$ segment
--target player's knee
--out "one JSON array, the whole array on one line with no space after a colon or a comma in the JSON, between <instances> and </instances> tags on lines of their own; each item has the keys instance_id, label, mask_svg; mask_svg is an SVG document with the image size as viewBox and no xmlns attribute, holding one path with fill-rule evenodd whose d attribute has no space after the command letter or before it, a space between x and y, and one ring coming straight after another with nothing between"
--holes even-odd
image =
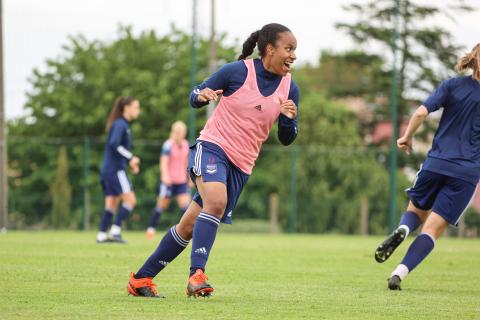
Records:
<instances>
[{"instance_id":1,"label":"player's knee","mask_svg":"<svg viewBox=\"0 0 480 320\"><path fill-rule=\"evenodd\" d=\"M136 206L137 202L135 195L130 195L132 196L127 197L124 202L128 204L132 209Z\"/></svg>"},{"instance_id":2,"label":"player's knee","mask_svg":"<svg viewBox=\"0 0 480 320\"><path fill-rule=\"evenodd\" d=\"M223 214L227 205L227 199L223 199L219 198L221 199L212 199L204 203L204 208L203 206L204 211L212 215L219 217L223 216Z\"/></svg>"}]
</instances>

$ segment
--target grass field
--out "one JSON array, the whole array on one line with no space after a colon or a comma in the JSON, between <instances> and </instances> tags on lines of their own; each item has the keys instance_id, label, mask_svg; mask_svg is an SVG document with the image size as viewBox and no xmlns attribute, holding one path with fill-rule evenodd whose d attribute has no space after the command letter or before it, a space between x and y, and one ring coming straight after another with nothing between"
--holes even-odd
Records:
<instances>
[{"instance_id":1,"label":"grass field","mask_svg":"<svg viewBox=\"0 0 480 320\"><path fill-rule=\"evenodd\" d=\"M403 291L391 292L386 289L386 279L407 248L405 243L388 262L382 265L377 264L372 257L373 250L381 239L377 237L244 234L219 233L206 271L216 289L215 296L209 299L189 299L184 296L189 258L189 248L155 279L161 292L167 296L166 300L128 297L125 288L130 270L135 272L158 243L146 241L143 233L126 233L125 237L130 241L128 245L105 244L97 245L94 241L95 233L67 232L9 232L0 236L0 319L251 319L480 319L480 240L441 239L433 253L403 284Z\"/></svg>"}]
</instances>

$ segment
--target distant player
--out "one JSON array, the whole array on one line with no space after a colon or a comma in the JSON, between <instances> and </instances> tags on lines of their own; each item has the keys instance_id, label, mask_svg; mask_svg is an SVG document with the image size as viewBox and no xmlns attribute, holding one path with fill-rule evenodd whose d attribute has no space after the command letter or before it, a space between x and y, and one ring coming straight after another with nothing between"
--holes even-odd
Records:
<instances>
[{"instance_id":1,"label":"distant player","mask_svg":"<svg viewBox=\"0 0 480 320\"><path fill-rule=\"evenodd\" d=\"M192 239L190 274L187 289L187 296L208 296L215 290L207 282L205 267L213 245L220 222L231 223L232 213L239 197L251 173L263 143L267 138L274 122L278 120L278 139L285 145L291 144L297 136L297 111L299 92L297 85L291 80L290 69L296 58L295 52L297 45L296 38L288 28L279 24L267 24L260 30L253 32L243 45L242 53L237 62L227 64L221 68L191 93L191 105L198 109L223 94L213 114L208 120L190 154L188 167L189 173L196 186L197 192L178 225L173 226L165 235L157 248L136 274L132 273L127 288L130 293L136 296L159 297L152 279L180 254ZM257 45L261 59L248 59Z\"/></svg>"},{"instance_id":2,"label":"distant player","mask_svg":"<svg viewBox=\"0 0 480 320\"><path fill-rule=\"evenodd\" d=\"M153 239L162 212L168 208L171 202L172 197L175 197L180 210L182 216L191 200L189 186L189 178L187 174L187 168L189 152L189 146L188 142L185 138L187 133L187 128L184 122L180 121L176 121L172 126L169 139L163 144L160 159L161 183L160 183L156 206L153 211L150 223L146 233L148 239Z\"/></svg>"},{"instance_id":3,"label":"distant player","mask_svg":"<svg viewBox=\"0 0 480 320\"><path fill-rule=\"evenodd\" d=\"M101 182L105 198L105 209L100 223L100 227L97 237L97 243L112 242L124 243L121 233L122 222L125 220L136 205L136 198L125 170L129 166L132 174L139 174L139 169L140 159L131 153L132 143L131 133L129 127L129 122L137 118L140 112L140 105L139 101L131 97L118 97L115 103L107 121L108 137L105 146L103 163L101 169ZM107 232L121 199L122 203L116 217L115 221L110 230L110 238Z\"/></svg>"},{"instance_id":4,"label":"distant player","mask_svg":"<svg viewBox=\"0 0 480 320\"><path fill-rule=\"evenodd\" d=\"M402 216L399 226L376 250L375 259L380 263L386 261L408 235L423 224L421 232L411 245L405 257L392 273L387 286L392 290L400 290L401 281L422 262L433 249L436 241L442 234L449 224L456 226L474 194L480 175L480 44L477 44L471 52L459 60L457 70L461 72L473 68L473 75L452 78L444 81L416 111L411 118L405 133L397 142L399 148L410 154L412 147L412 139L414 134L430 112L443 108L443 113L432 143L432 147L419 171L412 187L407 190L410 200L406 211Z\"/></svg>"}]
</instances>

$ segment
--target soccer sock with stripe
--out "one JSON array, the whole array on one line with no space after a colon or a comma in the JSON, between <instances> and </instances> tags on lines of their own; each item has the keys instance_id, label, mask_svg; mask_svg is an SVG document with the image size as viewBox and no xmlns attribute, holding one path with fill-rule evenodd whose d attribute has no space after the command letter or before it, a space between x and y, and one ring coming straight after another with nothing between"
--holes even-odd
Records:
<instances>
[{"instance_id":1,"label":"soccer sock with stripe","mask_svg":"<svg viewBox=\"0 0 480 320\"><path fill-rule=\"evenodd\" d=\"M163 210L161 209L163 208L157 207L153 210L152 214L149 227L155 229L158 225L160 218Z\"/></svg>"},{"instance_id":2,"label":"soccer sock with stripe","mask_svg":"<svg viewBox=\"0 0 480 320\"><path fill-rule=\"evenodd\" d=\"M123 222L129 215L133 209L131 206L126 203L122 203L121 207L119 211L116 216L116 218L114 224L112 225L111 232L112 235L117 235L121 233L121 227Z\"/></svg>"},{"instance_id":3,"label":"soccer sock with stripe","mask_svg":"<svg viewBox=\"0 0 480 320\"><path fill-rule=\"evenodd\" d=\"M406 232L406 236L408 236L410 232L412 232L416 230L422 223L418 215L411 211L405 211L402 216L399 224L399 228L403 228Z\"/></svg>"},{"instance_id":4,"label":"soccer sock with stripe","mask_svg":"<svg viewBox=\"0 0 480 320\"><path fill-rule=\"evenodd\" d=\"M403 280L407 275L410 272L424 260L433 249L435 244L435 239L429 234L425 233L421 233L413 242L410 246L404 258L401 262L399 266L392 272L392 276L397 275Z\"/></svg>"},{"instance_id":5,"label":"soccer sock with stripe","mask_svg":"<svg viewBox=\"0 0 480 320\"><path fill-rule=\"evenodd\" d=\"M197 269L201 269L205 272L205 268L208 258L209 254L214 243L220 219L210 214L201 212L197 218L193 229L192 240L191 262L190 271L190 275L194 274Z\"/></svg>"},{"instance_id":6,"label":"soccer sock with stripe","mask_svg":"<svg viewBox=\"0 0 480 320\"><path fill-rule=\"evenodd\" d=\"M153 278L181 253L185 248L188 245L189 241L185 240L180 236L176 230L176 226L174 224L167 232L154 252L146 261L144 264L135 275L135 278L139 279L142 278Z\"/></svg>"}]
</instances>

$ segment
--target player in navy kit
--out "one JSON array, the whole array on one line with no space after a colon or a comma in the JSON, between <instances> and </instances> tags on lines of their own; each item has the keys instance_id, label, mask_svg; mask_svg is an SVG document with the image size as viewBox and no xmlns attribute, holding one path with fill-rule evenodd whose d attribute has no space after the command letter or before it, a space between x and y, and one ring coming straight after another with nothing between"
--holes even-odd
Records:
<instances>
[{"instance_id":1,"label":"player in navy kit","mask_svg":"<svg viewBox=\"0 0 480 320\"><path fill-rule=\"evenodd\" d=\"M388 259L393 252L408 235L423 224L420 235L413 241L404 258L392 273L388 281L388 288L392 290L401 290L400 283L433 249L436 241L450 224L456 226L473 196L480 177L480 44L477 44L470 53L461 58L457 65L457 71L473 70L473 75L456 77L444 81L414 113L403 136L397 140L397 146L409 155L412 149L412 139L415 132L430 113L443 108L443 113L429 152L411 188L407 190L410 200L406 211L402 216L399 226L376 250L375 259L381 263Z\"/></svg>"},{"instance_id":2,"label":"player in navy kit","mask_svg":"<svg viewBox=\"0 0 480 320\"><path fill-rule=\"evenodd\" d=\"M296 38L288 28L282 25L273 23L266 25L260 30L253 32L243 45L243 49L238 61L226 64L192 92L190 102L195 109L204 106L210 101L218 99L222 95L213 115L209 118L196 143L191 149L188 167L188 171L197 189L192 201L179 223L168 230L157 248L135 275L132 273L127 288L128 292L135 296L159 297L152 279L179 255L192 239L192 248L190 258L190 274L186 292L188 296L210 296L214 289L207 281L205 270L220 222L231 223L232 213L243 188L252 172L262 144L267 138L273 124L278 120L278 137L282 144L287 145L294 141L298 133L297 118L297 109L299 98L298 85L291 79L290 70L296 58L295 52L297 45ZM260 59L247 59L258 45Z\"/></svg>"},{"instance_id":3,"label":"player in navy kit","mask_svg":"<svg viewBox=\"0 0 480 320\"><path fill-rule=\"evenodd\" d=\"M122 222L125 220L136 205L136 198L126 174L125 169L129 166L132 174L139 174L140 159L131 153L132 143L131 133L129 127L129 122L137 118L140 112L140 102L132 97L120 97L117 98L107 121L108 138L105 145L103 162L101 170L101 182L105 198L105 209L100 223L100 227L97 237L97 243L112 242L124 243L121 233ZM111 226L112 219L121 200L122 202L121 206L116 216L115 223ZM106 233L110 227L110 236Z\"/></svg>"}]
</instances>

